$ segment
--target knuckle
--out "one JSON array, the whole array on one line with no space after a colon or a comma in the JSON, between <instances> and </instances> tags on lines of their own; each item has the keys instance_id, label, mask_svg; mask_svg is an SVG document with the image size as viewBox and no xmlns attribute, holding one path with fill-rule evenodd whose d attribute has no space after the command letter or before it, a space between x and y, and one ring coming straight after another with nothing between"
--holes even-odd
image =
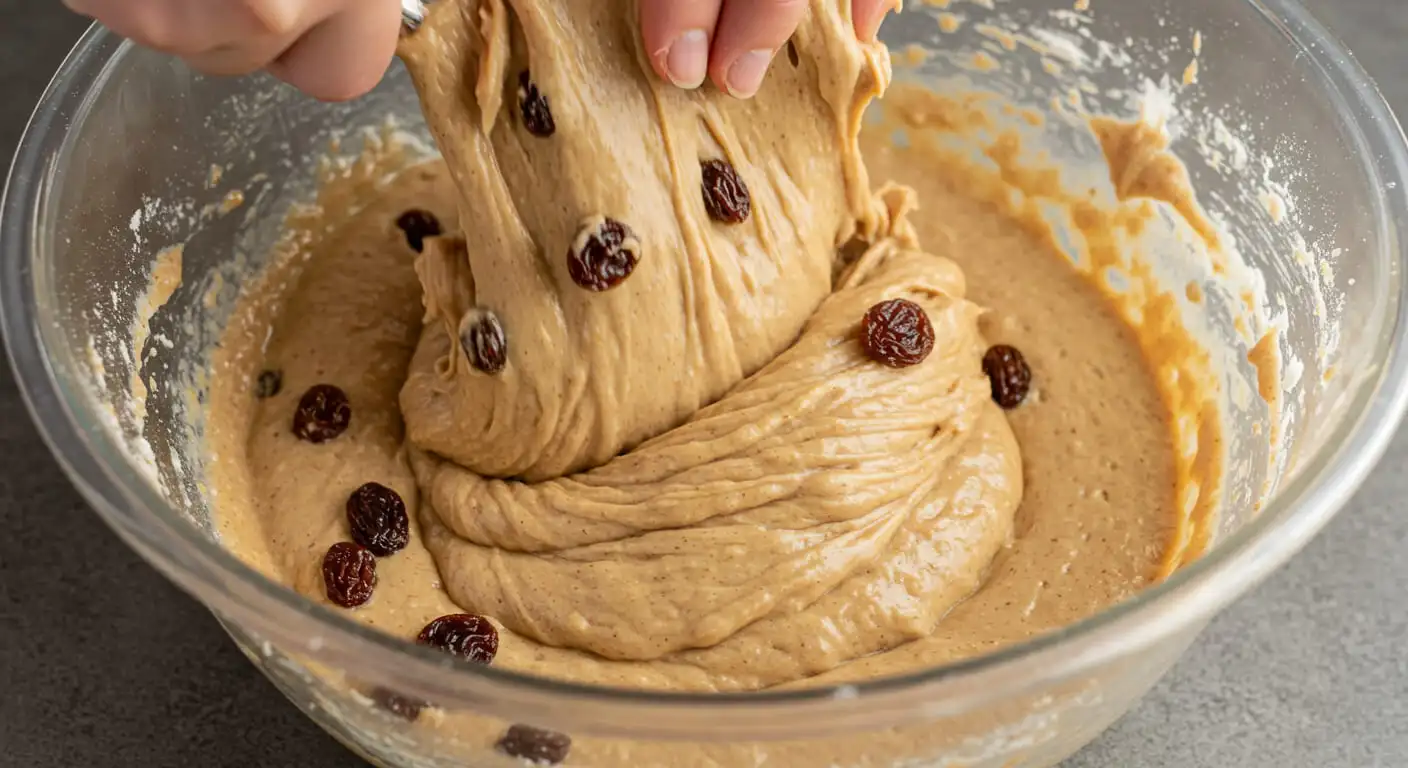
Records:
<instances>
[{"instance_id":1,"label":"knuckle","mask_svg":"<svg viewBox=\"0 0 1408 768\"><path fill-rule=\"evenodd\" d=\"M285 37L291 35L297 31L302 9L305 3L278 2L277 0L245 0L245 5L261 33L277 37Z\"/></svg>"},{"instance_id":2,"label":"knuckle","mask_svg":"<svg viewBox=\"0 0 1408 768\"><path fill-rule=\"evenodd\" d=\"M128 6L124 25L126 35L141 45L174 55L184 57L199 53L174 14L168 13L159 3L145 2L135 2Z\"/></svg>"}]
</instances>

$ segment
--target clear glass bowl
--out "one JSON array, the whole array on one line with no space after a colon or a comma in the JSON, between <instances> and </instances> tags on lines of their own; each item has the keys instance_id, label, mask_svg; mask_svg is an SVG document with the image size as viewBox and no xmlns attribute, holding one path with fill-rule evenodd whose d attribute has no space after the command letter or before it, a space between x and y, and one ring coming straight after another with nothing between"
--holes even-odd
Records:
<instances>
[{"instance_id":1,"label":"clear glass bowl","mask_svg":"<svg viewBox=\"0 0 1408 768\"><path fill-rule=\"evenodd\" d=\"M194 366L273 240L285 206L312 194L318 158L337 134L355 152L358 126L374 126L395 114L403 131L424 134L413 92L399 69L370 98L339 105L313 103L265 78L208 79L95 28L81 40L46 93L21 144L0 211L0 291L5 335L18 379L52 450L88 501L136 551L220 616L240 646L304 711L361 754L384 765L496 765L492 738L508 722L530 722L568 733L603 765L621 765L628 747L635 765L811 765L819 754L835 765L1051 766L1095 737L1161 677L1213 616L1299 550L1342 505L1381 455L1408 401L1402 242L1408 237L1408 156L1400 129L1376 90L1343 47L1292 0L1148 0L1098 4L1093 16L1072 11L1070 1L954 2L969 24L942 37L929 2L888 22L884 35L895 45L924 44L944 51L907 76L936 82L956 75L1040 106L1070 85L1048 66L1049 81L1012 76L1042 63L1034 47L1006 54L1020 63L991 70L964 68L961 61L997 43L976 22L1054 29L1110 65L1090 72L1086 97L1094 107L1128 115L1142 80L1181 76L1194 30L1202 31L1199 84L1183 100L1187 123L1174 148L1191 170L1205 205L1236 238L1288 319L1281 351L1304 362L1290 385L1286 462L1231 478L1217 538L1209 554L1134 599L1057 633L994 654L909 676L832 689L712 696L614 691L534 679L497 669L465 666L363 627L262 578L217 544L212 530L198 420L165 385ZM134 353L134 320L158 248L185 242L182 286L152 321L150 339ZM412 726L370 705L361 691L386 686L485 725L461 733L435 727L431 716ZM1253 178L1275 180L1295 208L1287 221L1246 213L1255 202ZM227 189L244 189L246 206L225 216L221 204ZM1245 141L1218 144L1215 116ZM134 403L133 376L145 378L153 397ZM1312 257L1314 270L1287 267L1295 252ZM1252 443L1233 431L1232 459ZM1278 490L1258 507L1264 482ZM1321 292L1302 289L1322 275Z\"/></svg>"}]
</instances>

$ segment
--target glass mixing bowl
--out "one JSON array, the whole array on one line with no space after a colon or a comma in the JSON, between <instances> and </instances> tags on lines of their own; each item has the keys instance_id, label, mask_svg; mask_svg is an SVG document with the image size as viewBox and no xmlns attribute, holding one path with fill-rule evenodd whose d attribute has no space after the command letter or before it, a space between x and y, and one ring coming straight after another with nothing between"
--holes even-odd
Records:
<instances>
[{"instance_id":1,"label":"glass mixing bowl","mask_svg":"<svg viewBox=\"0 0 1408 768\"><path fill-rule=\"evenodd\" d=\"M1174 149L1189 167L1204 206L1238 242L1281 317L1288 423L1280 462L1253 455L1246 425L1229 415L1230 474L1214 543L1208 554L1137 597L1058 633L972 660L899 678L828 689L708 696L604 690L465 665L375 632L261 577L220 546L213 533L198 418L173 391L202 394L200 377L185 380L276 236L286 205L309 197L332 138L354 154L363 135L348 128L380 125L393 114L404 132L425 135L413 92L398 68L372 96L349 104L315 104L266 78L209 79L96 28L83 37L45 94L20 147L3 202L0 241L4 331L18 379L50 447L88 501L132 548L216 613L248 656L303 710L359 753L382 765L508 765L491 747L504 724L523 721L568 733L608 765L779 765L823 762L840 766L1046 766L1061 761L1118 718L1168 669L1214 615L1298 551L1339 509L1384 451L1408 399L1402 242L1408 235L1408 156L1400 129L1376 90L1343 47L1292 0L1154 0L1097 4L1089 14L1071 1L922 2L887 24L884 35L899 51L916 44L941 52L899 76L934 83L957 76L1043 108L1054 97L1127 116L1137 107L1132 92L1179 91ZM437 712L484 720L482 728L450 732L429 716L412 725L372 705L363 692L380 687L437 704ZM184 242L181 286L149 323L137 323L157 251ZM1271 189L1284 210L1266 214L1262 192ZM980 51L994 57L997 67L970 66ZM966 24L935 23L940 13L961 15ZM1070 153L1090 153L1089 142L1071 141Z\"/></svg>"}]
</instances>

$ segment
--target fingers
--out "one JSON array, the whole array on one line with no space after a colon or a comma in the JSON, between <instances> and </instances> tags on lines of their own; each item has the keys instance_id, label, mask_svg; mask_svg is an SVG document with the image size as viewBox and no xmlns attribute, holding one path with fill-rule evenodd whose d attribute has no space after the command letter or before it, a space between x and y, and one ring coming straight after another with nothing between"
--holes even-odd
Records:
<instances>
[{"instance_id":1,"label":"fingers","mask_svg":"<svg viewBox=\"0 0 1408 768\"><path fill-rule=\"evenodd\" d=\"M724 5L715 33L710 63L710 74L715 83L736 98L750 98L758 91L774 55L793 33L809 7L809 0L730 0Z\"/></svg>"},{"instance_id":2,"label":"fingers","mask_svg":"<svg viewBox=\"0 0 1408 768\"><path fill-rule=\"evenodd\" d=\"M65 0L65 4L75 11L96 19L118 34L144 46L181 56L196 55L225 44L265 34L258 20L247 3L222 0L199 2L187 0Z\"/></svg>"},{"instance_id":3,"label":"fingers","mask_svg":"<svg viewBox=\"0 0 1408 768\"><path fill-rule=\"evenodd\" d=\"M332 2L305 2L301 0L245 0L241 2L216 1L208 6L238 7L246 18L252 21L255 32L239 29L228 33L215 44L183 56L192 66L205 73L215 75L242 75L259 70L269 65L287 49L313 24L335 10ZM190 8L186 0L167 0L168 4Z\"/></svg>"},{"instance_id":4,"label":"fingers","mask_svg":"<svg viewBox=\"0 0 1408 768\"><path fill-rule=\"evenodd\" d=\"M723 0L640 0L640 23L646 49L657 74L681 88L690 89L698 88L704 81L708 71L710 46Z\"/></svg>"},{"instance_id":5,"label":"fingers","mask_svg":"<svg viewBox=\"0 0 1408 768\"><path fill-rule=\"evenodd\" d=\"M395 53L401 26L401 10L398 0L355 0L347 8L313 27L267 68L271 73L315 98L331 101L349 100L370 91L380 81Z\"/></svg>"},{"instance_id":6,"label":"fingers","mask_svg":"<svg viewBox=\"0 0 1408 768\"><path fill-rule=\"evenodd\" d=\"M115 32L145 46L180 56L194 67L209 74L238 75L265 69L318 99L343 100L358 96L374 87L392 59L400 29L400 3L396 0L63 0L73 10L94 18Z\"/></svg>"},{"instance_id":7,"label":"fingers","mask_svg":"<svg viewBox=\"0 0 1408 768\"><path fill-rule=\"evenodd\" d=\"M891 10L899 10L900 0L853 0L853 19L857 36L860 40L869 42L875 39L882 21Z\"/></svg>"},{"instance_id":8,"label":"fingers","mask_svg":"<svg viewBox=\"0 0 1408 768\"><path fill-rule=\"evenodd\" d=\"M708 76L724 91L738 98L749 98L757 93L777 51L786 43L808 10L809 0L641 0L640 19L642 33L652 66L658 74L681 88L697 89ZM873 41L886 14L899 6L899 0L853 0L852 17L858 39Z\"/></svg>"}]
</instances>

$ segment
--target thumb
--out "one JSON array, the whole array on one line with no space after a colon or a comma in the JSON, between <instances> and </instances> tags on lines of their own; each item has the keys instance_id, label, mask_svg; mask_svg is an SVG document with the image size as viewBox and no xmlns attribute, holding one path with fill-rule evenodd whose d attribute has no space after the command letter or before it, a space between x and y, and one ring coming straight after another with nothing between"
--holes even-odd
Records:
<instances>
[{"instance_id":1,"label":"thumb","mask_svg":"<svg viewBox=\"0 0 1408 768\"><path fill-rule=\"evenodd\" d=\"M316 98L329 101L342 101L358 97L373 89L380 81L394 56L401 29L401 8L398 0L355 0L313 27L269 65L268 70L277 77Z\"/></svg>"}]
</instances>

